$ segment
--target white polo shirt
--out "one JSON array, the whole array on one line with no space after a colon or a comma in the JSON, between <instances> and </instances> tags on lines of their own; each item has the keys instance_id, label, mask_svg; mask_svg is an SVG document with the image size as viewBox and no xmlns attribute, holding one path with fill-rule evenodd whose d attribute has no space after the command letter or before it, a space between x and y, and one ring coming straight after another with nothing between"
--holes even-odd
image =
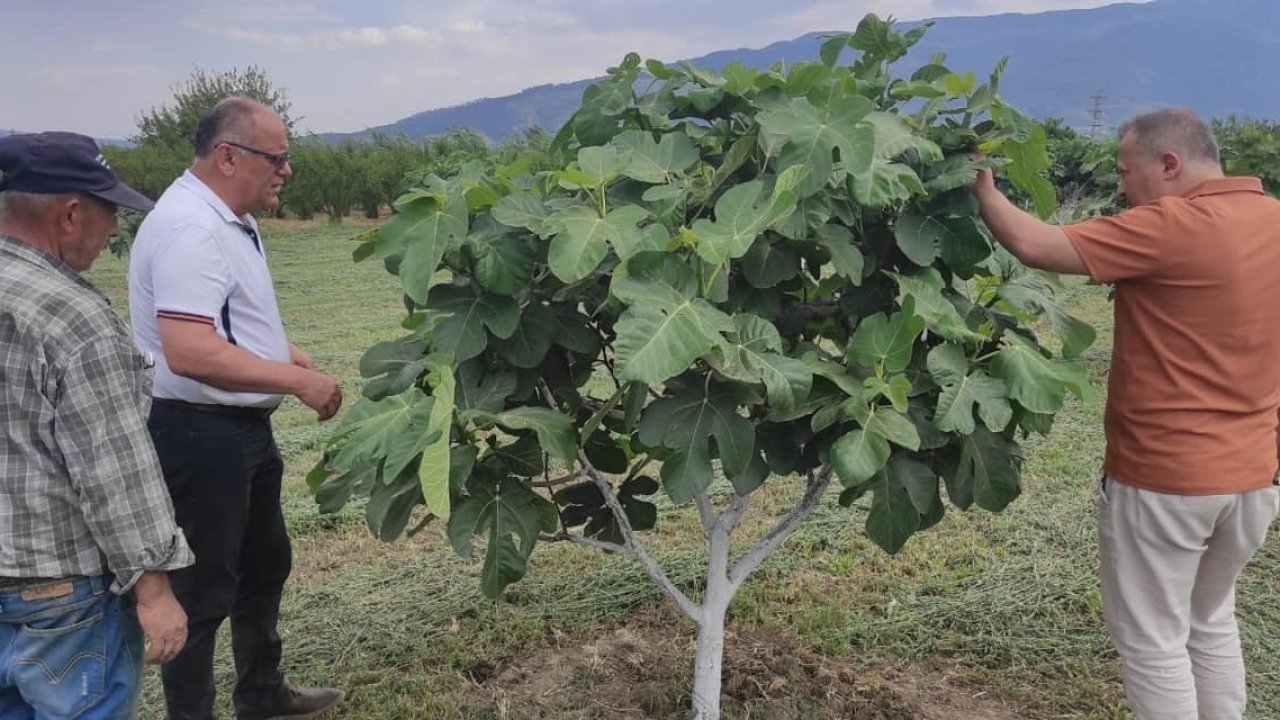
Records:
<instances>
[{"instance_id":1,"label":"white polo shirt","mask_svg":"<svg viewBox=\"0 0 1280 720\"><path fill-rule=\"evenodd\" d=\"M209 324L224 339L257 356L275 361L290 362L290 352L256 222L251 215L238 216L205 184L188 170L170 185L141 224L130 252L129 283L129 305L135 340L140 350L155 357L153 396L191 402L254 407L274 407L282 400L280 395L225 391L172 373L165 361L158 334L157 317Z\"/></svg>"}]
</instances>

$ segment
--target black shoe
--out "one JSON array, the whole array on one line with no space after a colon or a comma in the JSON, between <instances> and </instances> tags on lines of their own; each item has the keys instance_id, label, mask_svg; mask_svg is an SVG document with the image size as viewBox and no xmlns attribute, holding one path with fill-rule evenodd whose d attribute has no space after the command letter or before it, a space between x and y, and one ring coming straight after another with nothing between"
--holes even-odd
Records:
<instances>
[{"instance_id":1,"label":"black shoe","mask_svg":"<svg viewBox=\"0 0 1280 720\"><path fill-rule=\"evenodd\" d=\"M286 684L282 687L280 696L272 701L270 705L259 707L236 706L236 715L239 720L311 720L320 716L338 705L344 694L341 690L334 688L294 688Z\"/></svg>"}]
</instances>

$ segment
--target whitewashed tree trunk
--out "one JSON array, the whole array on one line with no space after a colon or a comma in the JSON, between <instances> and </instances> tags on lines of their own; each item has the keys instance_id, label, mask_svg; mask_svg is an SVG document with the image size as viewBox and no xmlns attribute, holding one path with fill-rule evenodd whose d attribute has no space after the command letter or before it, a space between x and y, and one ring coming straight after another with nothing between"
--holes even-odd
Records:
<instances>
[{"instance_id":1,"label":"whitewashed tree trunk","mask_svg":"<svg viewBox=\"0 0 1280 720\"><path fill-rule=\"evenodd\" d=\"M720 710L723 658L725 641L725 622L728 607L737 590L729 580L730 530L724 528L721 522L714 522L708 539L709 559L704 596L700 608L700 617L696 618L698 626L697 648L695 657L692 707L694 720L717 720L720 716Z\"/></svg>"},{"instance_id":2,"label":"whitewashed tree trunk","mask_svg":"<svg viewBox=\"0 0 1280 720\"><path fill-rule=\"evenodd\" d=\"M594 467L581 450L578 456L585 472L598 486L618 523L623 539L622 545L567 533L542 536L546 541L566 541L632 557L659 587L698 627L691 711L693 720L719 720L721 713L721 696L726 617L729 605L747 578L812 514L832 480L832 468L824 467L807 475L804 495L787 514L734 564L730 563L731 538L748 506L748 496L733 494L727 508L717 514L706 494L695 499L708 546L708 567L702 602L697 604L672 583L662 568L647 551L632 527L610 481Z\"/></svg>"}]
</instances>

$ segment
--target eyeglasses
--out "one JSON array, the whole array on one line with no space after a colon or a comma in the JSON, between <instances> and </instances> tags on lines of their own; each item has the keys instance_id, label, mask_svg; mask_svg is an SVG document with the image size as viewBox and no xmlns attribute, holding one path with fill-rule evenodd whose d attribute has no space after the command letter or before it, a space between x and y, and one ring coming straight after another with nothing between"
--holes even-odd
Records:
<instances>
[{"instance_id":1,"label":"eyeglasses","mask_svg":"<svg viewBox=\"0 0 1280 720\"><path fill-rule=\"evenodd\" d=\"M262 157L269 161L277 171L282 170L290 161L290 157L289 152L279 153L271 153L231 141L224 141L222 143Z\"/></svg>"}]
</instances>

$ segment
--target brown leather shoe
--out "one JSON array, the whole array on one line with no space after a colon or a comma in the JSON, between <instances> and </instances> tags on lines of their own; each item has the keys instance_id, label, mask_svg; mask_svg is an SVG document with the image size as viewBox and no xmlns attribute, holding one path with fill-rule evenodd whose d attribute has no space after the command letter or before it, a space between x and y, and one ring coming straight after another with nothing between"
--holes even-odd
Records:
<instances>
[{"instance_id":1,"label":"brown leather shoe","mask_svg":"<svg viewBox=\"0 0 1280 720\"><path fill-rule=\"evenodd\" d=\"M237 706L236 711L237 720L312 720L319 717L339 704L344 695L343 691L335 688L295 688L287 684L282 686L281 695L273 700L270 705L261 707L251 707Z\"/></svg>"}]
</instances>

